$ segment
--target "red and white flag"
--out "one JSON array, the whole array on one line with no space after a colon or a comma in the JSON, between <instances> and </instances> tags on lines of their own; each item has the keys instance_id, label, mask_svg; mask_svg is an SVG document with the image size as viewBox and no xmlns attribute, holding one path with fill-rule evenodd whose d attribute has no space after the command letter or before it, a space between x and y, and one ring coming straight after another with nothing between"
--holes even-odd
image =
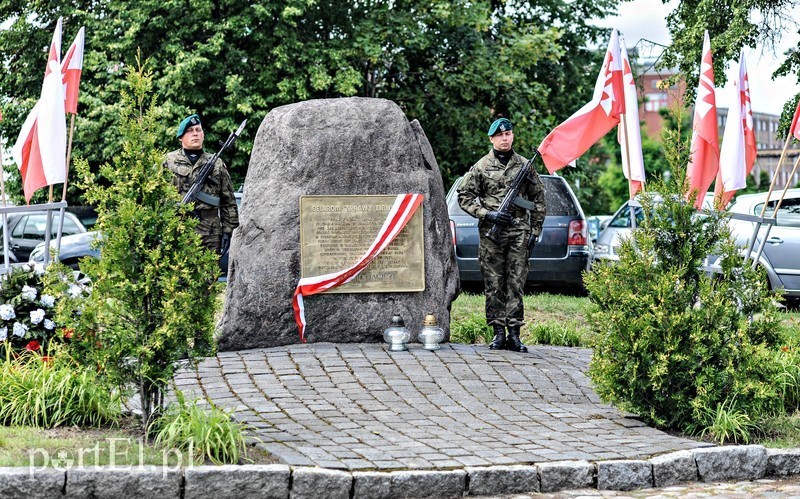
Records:
<instances>
[{"instance_id":1,"label":"red and white flag","mask_svg":"<svg viewBox=\"0 0 800 499\"><path fill-rule=\"evenodd\" d=\"M629 191L630 199L633 199L637 192L641 190L645 181L645 173L643 156L636 84L629 60L624 40L620 40L620 53L622 58L623 74L623 83L625 106L624 118L618 127L618 140L621 145L623 172L629 183Z\"/></svg>"},{"instance_id":2,"label":"red and white flag","mask_svg":"<svg viewBox=\"0 0 800 499\"><path fill-rule=\"evenodd\" d=\"M736 95L728 114L720 155L720 168L715 185L715 197L718 207L721 209L728 205L736 190L744 188L746 184L746 179L752 170L756 159L757 151L750 96L749 82L743 50L740 55L740 62L738 80L734 82L735 91ZM731 128L731 140L728 146L729 128ZM738 106L740 119L736 119L736 110Z\"/></svg>"},{"instance_id":3,"label":"red and white flag","mask_svg":"<svg viewBox=\"0 0 800 499\"><path fill-rule=\"evenodd\" d=\"M357 277L363 269L387 247L402 230L417 210L424 198L421 194L402 194L397 196L390 210L384 223L370 247L358 260L354 265L334 273L300 279L295 290L292 303L301 341L305 343L305 330L306 324L303 297L320 293L351 281Z\"/></svg>"},{"instance_id":4,"label":"red and white flag","mask_svg":"<svg viewBox=\"0 0 800 499\"><path fill-rule=\"evenodd\" d=\"M75 39L65 55L61 64L62 81L65 86L65 111L68 113L77 114L77 110L79 86L82 70L84 52L85 34L85 28L81 27Z\"/></svg>"},{"instance_id":5,"label":"red and white flag","mask_svg":"<svg viewBox=\"0 0 800 499\"><path fill-rule=\"evenodd\" d=\"M26 119L19 136L12 150L12 155L20 171L25 199L29 202L34 192L39 188L56 183L63 183L66 179L66 130L63 86L60 69L60 60L61 20L59 19L51 47L40 98Z\"/></svg>"},{"instance_id":6,"label":"red and white flag","mask_svg":"<svg viewBox=\"0 0 800 499\"><path fill-rule=\"evenodd\" d=\"M596 83L592 100L555 128L544 139L538 149L541 157L549 173L559 170L579 157L620 122L620 115L625 112L625 107L622 72L618 35L616 30L612 30L611 37L602 67Z\"/></svg>"},{"instance_id":7,"label":"red and white flag","mask_svg":"<svg viewBox=\"0 0 800 499\"><path fill-rule=\"evenodd\" d=\"M714 83L713 64L709 36L706 30L704 39L693 125L693 134L691 144L691 155L686 174L689 185L688 200L696 196L695 207L701 209L705 194L716 176L719 169L720 160L719 155L719 138Z\"/></svg>"},{"instance_id":8,"label":"red and white flag","mask_svg":"<svg viewBox=\"0 0 800 499\"><path fill-rule=\"evenodd\" d=\"M795 137L796 139L800 141L800 99L798 102L793 118L789 131L789 133Z\"/></svg>"}]
</instances>

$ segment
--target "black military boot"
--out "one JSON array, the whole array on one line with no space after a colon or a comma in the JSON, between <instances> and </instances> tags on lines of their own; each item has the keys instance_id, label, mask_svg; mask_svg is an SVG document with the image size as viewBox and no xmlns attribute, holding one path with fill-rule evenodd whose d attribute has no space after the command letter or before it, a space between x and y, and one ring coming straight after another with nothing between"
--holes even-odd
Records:
<instances>
[{"instance_id":1,"label":"black military boot","mask_svg":"<svg viewBox=\"0 0 800 499\"><path fill-rule=\"evenodd\" d=\"M506 343L506 349L512 351L523 353L527 353L528 351L527 347L521 342L520 337L520 326L508 326L508 337Z\"/></svg>"},{"instance_id":2,"label":"black military boot","mask_svg":"<svg viewBox=\"0 0 800 499\"><path fill-rule=\"evenodd\" d=\"M489 348L493 350L501 350L505 348L506 342L505 327L500 325L493 325L494 333L494 337L492 341L489 345Z\"/></svg>"}]
</instances>

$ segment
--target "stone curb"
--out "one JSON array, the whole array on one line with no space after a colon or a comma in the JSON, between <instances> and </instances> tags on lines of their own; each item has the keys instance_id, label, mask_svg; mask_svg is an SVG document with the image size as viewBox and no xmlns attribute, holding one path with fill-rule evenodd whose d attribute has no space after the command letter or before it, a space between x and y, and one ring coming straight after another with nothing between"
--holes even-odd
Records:
<instances>
[{"instance_id":1,"label":"stone curb","mask_svg":"<svg viewBox=\"0 0 800 499\"><path fill-rule=\"evenodd\" d=\"M800 475L800 449L768 449L758 445L716 447L674 452L643 460L566 461L526 465L475 467L442 471L410 470L388 472L346 471L285 465L201 466L178 469L166 467L92 467L75 469L0 467L0 497L21 497L32 498L75 497L117 498L138 497L158 499L208 497L215 499L240 498L385 498L439 498L545 492L574 489L625 490L667 486L693 481L755 480L768 476Z\"/></svg>"}]
</instances>

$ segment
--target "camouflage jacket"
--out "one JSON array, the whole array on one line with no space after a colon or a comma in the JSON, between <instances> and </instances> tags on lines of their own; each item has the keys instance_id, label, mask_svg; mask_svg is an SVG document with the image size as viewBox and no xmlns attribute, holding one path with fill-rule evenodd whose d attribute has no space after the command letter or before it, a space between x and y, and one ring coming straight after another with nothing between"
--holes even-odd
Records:
<instances>
[{"instance_id":1,"label":"camouflage jacket","mask_svg":"<svg viewBox=\"0 0 800 499\"><path fill-rule=\"evenodd\" d=\"M239 224L238 211L230 176L224 163L221 159L217 159L213 169L207 178L201 190L203 194L195 201L195 208L200 211L219 210L219 216L223 233L231 233ZM168 153L163 165L174 174L173 182L182 196L188 192L200 168L214 156L205 152L193 166L181 148ZM217 206L213 203L217 201Z\"/></svg>"},{"instance_id":2,"label":"camouflage jacket","mask_svg":"<svg viewBox=\"0 0 800 499\"><path fill-rule=\"evenodd\" d=\"M506 194L516 174L527 160L515 152L505 167L497 158L491 150L487 155L483 157L473 166L465 176L458 189L458 202L463 210L482 221L489 211L497 210ZM515 204L512 208L512 215L515 219L517 225L524 224L530 227L537 236L541 231L546 212L543 183L533 167L529 181L524 184L520 192L521 197L534 204L534 209L529 211Z\"/></svg>"}]
</instances>

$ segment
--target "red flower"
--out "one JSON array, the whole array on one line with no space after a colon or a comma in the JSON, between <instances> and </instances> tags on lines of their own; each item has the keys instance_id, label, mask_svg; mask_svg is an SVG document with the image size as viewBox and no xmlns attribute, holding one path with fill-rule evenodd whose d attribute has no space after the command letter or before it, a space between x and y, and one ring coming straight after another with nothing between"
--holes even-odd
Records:
<instances>
[{"instance_id":1,"label":"red flower","mask_svg":"<svg viewBox=\"0 0 800 499\"><path fill-rule=\"evenodd\" d=\"M789 347L787 346L782 346L781 349L783 352L787 352L789 351Z\"/></svg>"},{"instance_id":2,"label":"red flower","mask_svg":"<svg viewBox=\"0 0 800 499\"><path fill-rule=\"evenodd\" d=\"M62 336L66 339L70 339L72 338L74 333L74 329L70 328L69 329L65 328L61 330L63 331Z\"/></svg>"},{"instance_id":3,"label":"red flower","mask_svg":"<svg viewBox=\"0 0 800 499\"><path fill-rule=\"evenodd\" d=\"M36 340L32 340L26 345L25 349L29 351L38 351L40 348L40 343Z\"/></svg>"},{"instance_id":4,"label":"red flower","mask_svg":"<svg viewBox=\"0 0 800 499\"><path fill-rule=\"evenodd\" d=\"M53 359L53 357L49 356L42 356L42 359L41 359L43 363L52 363Z\"/></svg>"}]
</instances>

